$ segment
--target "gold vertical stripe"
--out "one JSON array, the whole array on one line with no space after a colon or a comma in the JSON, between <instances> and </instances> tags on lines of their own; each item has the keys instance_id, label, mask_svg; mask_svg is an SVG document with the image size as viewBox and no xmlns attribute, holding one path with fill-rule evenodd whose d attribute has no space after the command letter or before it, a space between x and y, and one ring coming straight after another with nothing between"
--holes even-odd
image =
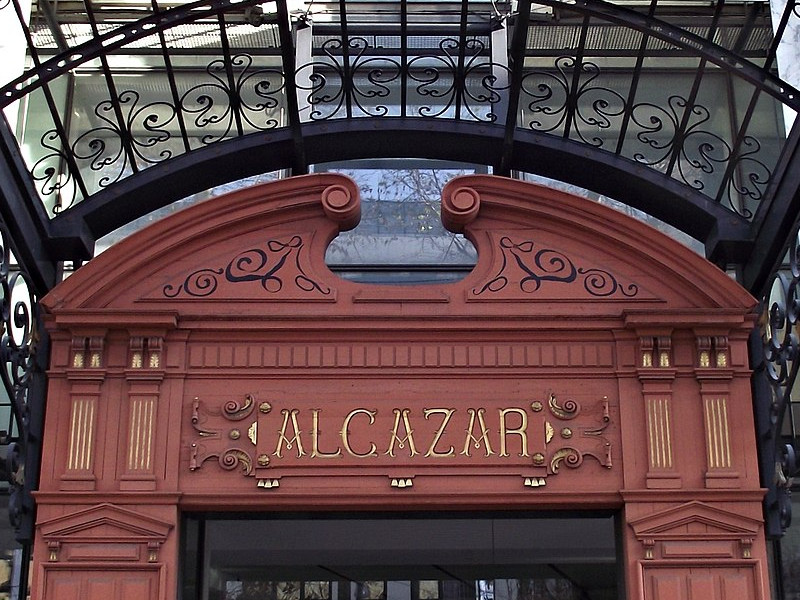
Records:
<instances>
[{"instance_id":1,"label":"gold vertical stripe","mask_svg":"<svg viewBox=\"0 0 800 600\"><path fill-rule=\"evenodd\" d=\"M666 398L662 400L663 402L664 410L663 414L665 437L665 468L672 468L672 453L671 446L670 423L669 399Z\"/></svg>"},{"instance_id":2,"label":"gold vertical stripe","mask_svg":"<svg viewBox=\"0 0 800 600\"><path fill-rule=\"evenodd\" d=\"M76 465L76 469L83 469L86 460L87 448L87 440L86 431L87 415L89 411L89 407L85 400L81 400L81 406L80 417L78 423L78 439L79 441L77 454Z\"/></svg>"},{"instance_id":3,"label":"gold vertical stripe","mask_svg":"<svg viewBox=\"0 0 800 600\"><path fill-rule=\"evenodd\" d=\"M649 437L650 461L651 467L658 467L658 454L656 448L657 443L655 433L655 414L654 400L650 399L648 401L648 415Z\"/></svg>"},{"instance_id":4,"label":"gold vertical stripe","mask_svg":"<svg viewBox=\"0 0 800 600\"><path fill-rule=\"evenodd\" d=\"M711 400L706 399L704 407L705 411L706 437L707 460L710 469L715 467L714 461L713 440L713 423L711 413L712 413Z\"/></svg>"},{"instance_id":5,"label":"gold vertical stripe","mask_svg":"<svg viewBox=\"0 0 800 600\"><path fill-rule=\"evenodd\" d=\"M93 447L93 423L94 401L88 400L86 401L86 425L84 430L85 434L84 457L84 462L82 468L88 470L90 466Z\"/></svg>"},{"instance_id":6,"label":"gold vertical stripe","mask_svg":"<svg viewBox=\"0 0 800 600\"><path fill-rule=\"evenodd\" d=\"M127 465L128 469L132 469L134 464L134 450L135 444L134 433L134 426L136 417L135 414L135 401L130 403L129 412L129 420L128 443L128 450Z\"/></svg>"},{"instance_id":7,"label":"gold vertical stripe","mask_svg":"<svg viewBox=\"0 0 800 600\"><path fill-rule=\"evenodd\" d=\"M722 421L720 416L721 412L718 398L714 398L713 402L714 410L714 453L716 460L717 469L726 466L722 448Z\"/></svg>"},{"instance_id":8,"label":"gold vertical stripe","mask_svg":"<svg viewBox=\"0 0 800 600\"><path fill-rule=\"evenodd\" d=\"M68 457L68 469L75 469L75 458L76 441L77 429L76 416L80 406L78 401L74 401L72 407L70 421L70 437Z\"/></svg>"},{"instance_id":9,"label":"gold vertical stripe","mask_svg":"<svg viewBox=\"0 0 800 600\"><path fill-rule=\"evenodd\" d=\"M145 459L143 468L149 471L151 464L152 442L153 430L154 408L155 403L154 399L149 399L146 406L147 410L146 430Z\"/></svg>"},{"instance_id":10,"label":"gold vertical stripe","mask_svg":"<svg viewBox=\"0 0 800 600\"><path fill-rule=\"evenodd\" d=\"M138 399L131 402L131 416L129 436L130 442L130 454L129 469L134 470L137 468L139 444L139 436L138 438L140 415L140 402Z\"/></svg>"},{"instance_id":11,"label":"gold vertical stripe","mask_svg":"<svg viewBox=\"0 0 800 600\"><path fill-rule=\"evenodd\" d=\"M74 469L75 459L76 435L77 430L76 419L76 414L79 409L79 402L73 401L70 420L70 437L68 457L68 464L67 462L68 469Z\"/></svg>"},{"instance_id":12,"label":"gold vertical stripe","mask_svg":"<svg viewBox=\"0 0 800 600\"><path fill-rule=\"evenodd\" d=\"M661 399L657 399L655 402L655 415L657 440L658 458L657 463L659 467L664 468L665 464L664 432L663 421L663 403Z\"/></svg>"},{"instance_id":13,"label":"gold vertical stripe","mask_svg":"<svg viewBox=\"0 0 800 600\"><path fill-rule=\"evenodd\" d=\"M721 409L721 435L724 451L725 467L729 468L732 466L730 446L730 441L727 410L727 401L724 397L720 399Z\"/></svg>"},{"instance_id":14,"label":"gold vertical stripe","mask_svg":"<svg viewBox=\"0 0 800 600\"><path fill-rule=\"evenodd\" d=\"M141 430L142 408L142 401L138 399L134 401L135 413L133 438L134 440L134 460L132 466L133 469L138 469L139 465L141 450Z\"/></svg>"}]
</instances>

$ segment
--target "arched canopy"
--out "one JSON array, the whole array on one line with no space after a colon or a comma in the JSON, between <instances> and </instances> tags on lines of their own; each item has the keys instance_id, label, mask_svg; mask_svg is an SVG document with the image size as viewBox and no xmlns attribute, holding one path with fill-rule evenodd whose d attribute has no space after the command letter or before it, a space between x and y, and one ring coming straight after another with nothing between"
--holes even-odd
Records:
<instances>
[{"instance_id":1,"label":"arched canopy","mask_svg":"<svg viewBox=\"0 0 800 600\"><path fill-rule=\"evenodd\" d=\"M303 173L316 163L347 158L402 157L440 158L488 165L498 174L526 171L577 184L641 209L705 242L708 256L721 265L741 265L749 289L760 288L784 246L787 215L796 213L795 134L785 139L778 126L783 110L798 112L800 93L774 75L775 60L783 34L800 16L793 2L773 24L766 3L720 2L708 6L659 0L648 3L597 0L502 3L481 0L419 4L411 1L306 3L298 13L284 0L268 15L256 0L202 0L169 8L140 4L133 13L90 10L85 14L43 6L26 35L34 67L0 90L3 106L25 98L42 109L25 141L27 164L15 175L22 203L33 201L31 230L42 229L47 252L60 259L90 257L95 238L149 211L204 188L274 169ZM1 10L24 23L17 0L9 0ZM58 95L65 84L72 92L66 110Z\"/></svg>"}]
</instances>

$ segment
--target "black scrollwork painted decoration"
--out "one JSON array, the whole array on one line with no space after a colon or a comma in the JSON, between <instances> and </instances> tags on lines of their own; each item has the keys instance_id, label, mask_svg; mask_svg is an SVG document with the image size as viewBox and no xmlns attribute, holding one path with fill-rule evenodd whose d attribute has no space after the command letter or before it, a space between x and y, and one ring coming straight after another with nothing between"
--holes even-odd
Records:
<instances>
[{"instance_id":1,"label":"black scrollwork painted decoration","mask_svg":"<svg viewBox=\"0 0 800 600\"><path fill-rule=\"evenodd\" d=\"M599 298L620 294L625 297L635 297L640 290L636 284L623 285L608 271L597 268L580 268L566 255L556 250L545 248L539 249L533 241L515 242L505 235L499 242L502 253L501 264L494 277L481 287L473 290L474 295L499 292L512 283L509 276L511 267L516 267L521 273L518 283L519 290L526 294L532 294L538 292L546 281L567 284L579 282L590 295Z\"/></svg>"},{"instance_id":2,"label":"black scrollwork painted decoration","mask_svg":"<svg viewBox=\"0 0 800 600\"><path fill-rule=\"evenodd\" d=\"M253 248L240 253L224 267L199 269L189 274L182 283L176 286L169 284L163 288L163 296L173 298L183 295L197 298L208 297L214 294L223 280L235 284L247 282L259 282L263 290L272 295L284 290L285 276L283 272L289 263L293 267L289 276L299 290L311 293L315 292L325 296L330 294L331 290L310 278L303 269L300 259L300 254L304 244L300 236L294 235L288 241L270 240L265 244L265 249Z\"/></svg>"}]
</instances>

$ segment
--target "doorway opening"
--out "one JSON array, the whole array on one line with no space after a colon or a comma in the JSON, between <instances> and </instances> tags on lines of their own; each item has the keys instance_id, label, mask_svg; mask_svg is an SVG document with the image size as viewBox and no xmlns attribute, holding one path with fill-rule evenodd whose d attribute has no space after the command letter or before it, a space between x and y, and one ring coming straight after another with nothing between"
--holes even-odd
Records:
<instances>
[{"instance_id":1,"label":"doorway opening","mask_svg":"<svg viewBox=\"0 0 800 600\"><path fill-rule=\"evenodd\" d=\"M481 514L476 515L426 516L310 514L261 518L218 518L194 515L185 517L183 559L183 600L617 600L622 598L614 516L538 517Z\"/></svg>"}]
</instances>

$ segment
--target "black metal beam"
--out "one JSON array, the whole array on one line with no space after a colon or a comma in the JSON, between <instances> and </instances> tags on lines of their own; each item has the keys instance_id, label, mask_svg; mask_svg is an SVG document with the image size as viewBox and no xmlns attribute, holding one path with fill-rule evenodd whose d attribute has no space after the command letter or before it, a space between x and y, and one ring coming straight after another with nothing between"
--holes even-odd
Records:
<instances>
[{"instance_id":1,"label":"black metal beam","mask_svg":"<svg viewBox=\"0 0 800 600\"><path fill-rule=\"evenodd\" d=\"M781 159L773 174L772 181L766 195L767 200L762 203L752 225L753 233L753 247L749 258L743 266L743 285L757 297L761 297L766 293L772 277L778 270L790 241L790 236L800 221L800 120L797 119L787 139Z\"/></svg>"},{"instance_id":2,"label":"black metal beam","mask_svg":"<svg viewBox=\"0 0 800 600\"><path fill-rule=\"evenodd\" d=\"M58 279L58 272L56 260L51 252L52 248L48 220L5 117L0 112L0 217L5 224L14 243L13 249L17 259L29 275L36 294L42 296L54 286Z\"/></svg>"},{"instance_id":3,"label":"black metal beam","mask_svg":"<svg viewBox=\"0 0 800 600\"><path fill-rule=\"evenodd\" d=\"M587 148L579 142L536 132L520 130L516 137L509 167L564 181L598 192L642 210L705 242L724 248L724 258L730 258L732 251L743 255L749 251L750 227L748 222L699 192L644 165L611 153ZM151 167L112 186L56 216L52 222L52 234L65 239L82 239L88 230L94 239L162 206L208 188L256 174L293 167L294 141L292 131L284 130L259 133L221 142ZM367 118L302 124L302 135L309 164L368 158L420 158L456 161L475 164L493 164L503 154L506 132L504 125L447 120L445 119L399 118ZM65 260L74 257L60 254Z\"/></svg>"},{"instance_id":4,"label":"black metal beam","mask_svg":"<svg viewBox=\"0 0 800 600\"><path fill-rule=\"evenodd\" d=\"M505 123L505 133L503 145L503 150L496 168L496 173L505 176L510 175L510 167L514 143L514 136L516 131L520 96L519 90L522 84L526 48L531 8L531 0L520 0L518 7L518 13L515 18L509 57L509 68L511 72L510 83L508 94L508 104Z\"/></svg>"},{"instance_id":5,"label":"black metal beam","mask_svg":"<svg viewBox=\"0 0 800 600\"><path fill-rule=\"evenodd\" d=\"M735 262L735 257L746 256L749 251L750 225L747 220L718 204L700 192L643 164L611 153L589 148L577 142L531 131L519 131L516 140L518 147L514 152L513 169L534 173L588 189L638 209L682 231L706 244L706 255L726 259L719 262Z\"/></svg>"},{"instance_id":6,"label":"black metal beam","mask_svg":"<svg viewBox=\"0 0 800 600\"><path fill-rule=\"evenodd\" d=\"M279 33L281 41L281 55L282 65L285 81L287 116L293 142L293 157L290 167L295 175L307 173L304 143L301 131L301 116L299 110L299 105L297 79L297 70L305 65L296 65L296 47L293 39L290 18L285 2L278 2Z\"/></svg>"}]
</instances>

